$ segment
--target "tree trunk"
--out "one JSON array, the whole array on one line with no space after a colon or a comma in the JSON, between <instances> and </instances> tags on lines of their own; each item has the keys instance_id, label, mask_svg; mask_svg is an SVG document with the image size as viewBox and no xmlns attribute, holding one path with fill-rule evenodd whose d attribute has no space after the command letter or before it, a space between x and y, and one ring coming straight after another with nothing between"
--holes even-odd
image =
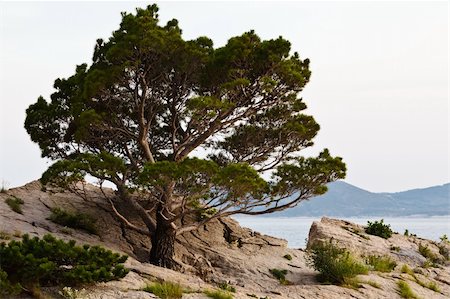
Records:
<instances>
[{"instance_id":1,"label":"tree trunk","mask_svg":"<svg viewBox=\"0 0 450 299\"><path fill-rule=\"evenodd\" d=\"M154 234L151 239L150 262L154 265L167 268L177 270L179 269L179 264L174 260L175 250L174 246L176 238L176 232L174 228L157 212L157 223L156 230Z\"/></svg>"}]
</instances>

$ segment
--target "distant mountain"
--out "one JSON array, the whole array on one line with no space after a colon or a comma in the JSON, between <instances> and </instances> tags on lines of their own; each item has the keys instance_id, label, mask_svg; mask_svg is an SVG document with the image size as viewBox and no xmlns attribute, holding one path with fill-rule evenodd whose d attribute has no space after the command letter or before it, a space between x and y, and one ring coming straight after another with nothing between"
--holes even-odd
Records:
<instances>
[{"instance_id":1,"label":"distant mountain","mask_svg":"<svg viewBox=\"0 0 450 299\"><path fill-rule=\"evenodd\" d=\"M326 194L313 198L308 201L302 202L296 207L280 212L268 215L282 217L307 216L338 216L342 217L359 216L390 216L435 215L450 215L450 183L448 184L422 189L417 189L395 193L373 193L341 181L328 184L329 189Z\"/></svg>"}]
</instances>

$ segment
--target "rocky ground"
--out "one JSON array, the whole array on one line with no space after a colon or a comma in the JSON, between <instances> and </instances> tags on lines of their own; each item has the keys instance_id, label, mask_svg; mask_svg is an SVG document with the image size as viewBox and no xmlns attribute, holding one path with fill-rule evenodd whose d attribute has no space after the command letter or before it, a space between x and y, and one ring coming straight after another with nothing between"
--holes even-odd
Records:
<instances>
[{"instance_id":1,"label":"rocky ground","mask_svg":"<svg viewBox=\"0 0 450 299\"><path fill-rule=\"evenodd\" d=\"M396 283L401 280L406 281L419 298L450 298L450 266L444 264L437 267L423 267L427 260L418 251L419 245L428 246L435 255L444 261L445 257L440 254L450 249L449 244L440 244L427 240L395 234L387 240L364 233L364 227L340 220L325 218L312 224L309 237L309 245L320 240L332 239L339 245L347 248L356 255L362 258L369 255L386 255L397 261L397 267L391 273L383 273L372 271L358 277L361 286L355 289L319 283L316 278L317 273L306 264L306 250L287 248L287 241L260 234L239 226L237 222L231 219L212 222L196 232L186 234L178 238L176 248L178 261L182 262L183 268L181 273L153 266L145 262L149 249L150 242L148 237L127 229L117 219L104 195L113 198L113 190L99 190L96 186L87 185L82 193L77 195L56 190L44 190L39 182L35 181L19 188L10 189L0 195L0 238L5 240L18 239L24 233L39 236L49 233L66 240L73 239L80 243L98 244L130 256L125 265L132 270L123 280L86 287L85 298L156 298L153 294L141 291L144 286L153 281L169 281L178 283L190 290L183 298L207 298L202 291L216 289L219 284L225 282L236 288L233 298L400 298ZM48 220L50 209L55 207L87 213L95 217L100 237L58 225ZM12 195L25 201L22 206L23 214L14 213L4 201ZM270 274L269 269L286 269L290 285L282 285ZM414 276L400 271L403 264L407 264L415 272ZM438 293L422 285L434 282L438 287ZM292 256L292 261L283 257L288 254ZM56 294L55 290L48 290L50 295ZM118 203L119 211L126 213ZM139 220L135 219L134 224L139 225Z\"/></svg>"}]
</instances>

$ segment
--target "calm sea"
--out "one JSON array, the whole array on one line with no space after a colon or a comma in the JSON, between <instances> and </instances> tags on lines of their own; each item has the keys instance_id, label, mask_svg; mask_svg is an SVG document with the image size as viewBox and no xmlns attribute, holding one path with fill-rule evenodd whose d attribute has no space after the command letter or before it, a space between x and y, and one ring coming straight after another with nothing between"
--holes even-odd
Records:
<instances>
[{"instance_id":1,"label":"calm sea","mask_svg":"<svg viewBox=\"0 0 450 299\"><path fill-rule=\"evenodd\" d=\"M241 216L232 217L237 220L243 226L259 232L265 234L285 239L288 241L288 246L292 248L300 248L305 247L305 241L308 236L309 229L313 221L319 221L321 217L263 217ZM384 217L384 223L389 224L393 230L403 234L406 228L411 233L423 238L439 241L439 237L445 234L450 237L450 216L434 216L430 217ZM348 218L340 218L359 224L367 224L367 221L372 221L379 220L383 217L352 217Z\"/></svg>"}]
</instances>

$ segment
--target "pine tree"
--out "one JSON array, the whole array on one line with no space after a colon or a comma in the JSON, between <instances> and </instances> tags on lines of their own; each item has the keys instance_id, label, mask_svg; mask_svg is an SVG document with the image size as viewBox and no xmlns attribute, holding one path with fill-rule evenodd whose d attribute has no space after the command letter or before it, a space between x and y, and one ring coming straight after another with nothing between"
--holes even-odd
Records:
<instances>
[{"instance_id":1,"label":"pine tree","mask_svg":"<svg viewBox=\"0 0 450 299\"><path fill-rule=\"evenodd\" d=\"M175 236L195 229L214 219L240 213L252 215L269 213L295 206L301 201L326 192L326 183L345 177L345 165L340 157L332 157L326 149L318 157L306 158L299 156L299 151L311 146L319 128L313 117L305 114L306 105L298 95L310 79L309 59L301 60L298 53L291 54L291 44L281 37L262 41L253 30L231 38L224 47L214 48L211 40L204 36L190 41L183 39L177 20L171 20L165 25L159 25L157 5L152 5L133 14L123 13L120 26L107 41L97 40L92 63L77 66L74 75L66 79L56 79L54 86L56 90L48 101L41 97L28 108L25 126L33 141L40 145L42 156L56 161L42 176L41 182L57 184L66 188L88 175L115 184L118 199L141 218L152 241L150 260L153 264L176 269L177 263L173 260ZM120 220L133 229L144 231L131 223L114 208Z\"/></svg>"}]
</instances>

